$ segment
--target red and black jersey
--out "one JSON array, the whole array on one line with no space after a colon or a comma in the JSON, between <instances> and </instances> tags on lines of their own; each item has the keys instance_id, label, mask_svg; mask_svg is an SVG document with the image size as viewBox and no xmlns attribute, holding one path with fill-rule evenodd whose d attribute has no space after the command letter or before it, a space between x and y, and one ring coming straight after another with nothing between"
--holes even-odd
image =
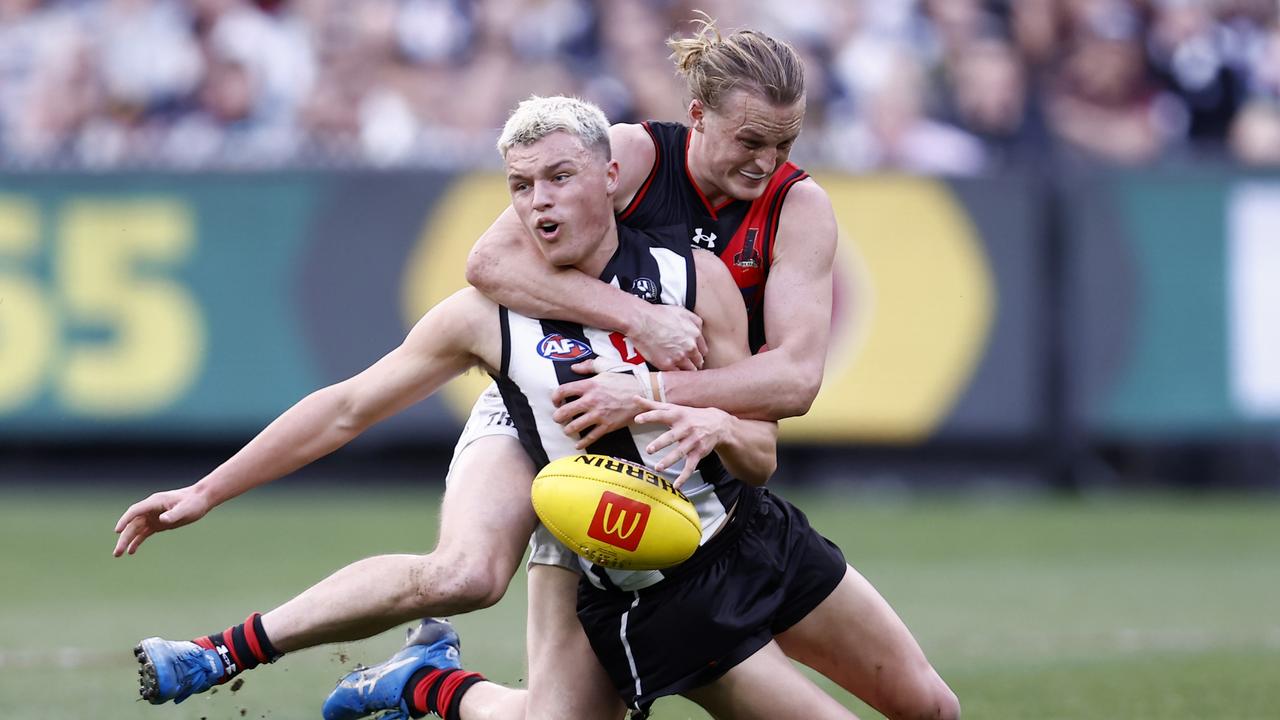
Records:
<instances>
[{"instance_id":1,"label":"red and black jersey","mask_svg":"<svg viewBox=\"0 0 1280 720\"><path fill-rule=\"evenodd\" d=\"M728 267L742 293L749 317L749 343L754 353L765 344L763 309L764 287L768 277L781 208L787 194L794 184L808 177L807 173L788 161L778 168L761 197L751 202L730 199L714 208L693 180L687 166L687 153L690 129L679 123L647 122L642 125L653 139L656 157L650 173L636 195L617 218L622 224L639 228L648 228L684 224L688 226L692 245L715 252Z\"/></svg>"}]
</instances>

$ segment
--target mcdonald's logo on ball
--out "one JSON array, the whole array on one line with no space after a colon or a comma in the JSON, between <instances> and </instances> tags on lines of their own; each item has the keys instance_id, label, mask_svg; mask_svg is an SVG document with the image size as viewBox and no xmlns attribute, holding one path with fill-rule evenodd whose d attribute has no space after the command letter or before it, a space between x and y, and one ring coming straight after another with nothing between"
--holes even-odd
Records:
<instances>
[{"instance_id":1,"label":"mcdonald's logo on ball","mask_svg":"<svg viewBox=\"0 0 1280 720\"><path fill-rule=\"evenodd\" d=\"M531 496L535 510L543 524L555 537L590 563L611 569L646 570L666 568L689 559L701 542L701 524L694 505L663 476L634 463L598 455L577 455L557 459L544 466L535 479Z\"/></svg>"},{"instance_id":2,"label":"mcdonald's logo on ball","mask_svg":"<svg viewBox=\"0 0 1280 720\"><path fill-rule=\"evenodd\" d=\"M627 551L635 551L643 537L650 513L651 505L626 498L613 492L606 491L602 495L588 530L588 536Z\"/></svg>"}]
</instances>

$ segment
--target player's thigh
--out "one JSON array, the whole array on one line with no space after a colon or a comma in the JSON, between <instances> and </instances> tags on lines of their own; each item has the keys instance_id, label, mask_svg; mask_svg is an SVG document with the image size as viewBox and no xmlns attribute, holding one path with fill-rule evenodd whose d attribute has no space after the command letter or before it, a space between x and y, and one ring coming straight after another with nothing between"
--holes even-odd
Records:
<instances>
[{"instance_id":1,"label":"player's thigh","mask_svg":"<svg viewBox=\"0 0 1280 720\"><path fill-rule=\"evenodd\" d=\"M498 434L476 438L460 451L451 467L441 510L440 531L437 551L490 556L514 567L522 556L537 520L530 499L530 490L534 473L532 464L517 439L510 435Z\"/></svg>"},{"instance_id":2,"label":"player's thigh","mask_svg":"<svg viewBox=\"0 0 1280 720\"><path fill-rule=\"evenodd\" d=\"M529 569L527 644L529 664L526 720L602 720L621 719L625 713L625 707L593 652L576 614L576 602L579 574L565 568L548 565L534 565Z\"/></svg>"},{"instance_id":3,"label":"player's thigh","mask_svg":"<svg viewBox=\"0 0 1280 720\"><path fill-rule=\"evenodd\" d=\"M685 696L700 705L718 720L844 720L857 717L802 674L786 656L776 642L770 642L712 684L688 692Z\"/></svg>"},{"instance_id":4,"label":"player's thigh","mask_svg":"<svg viewBox=\"0 0 1280 720\"><path fill-rule=\"evenodd\" d=\"M956 712L954 696L929 663L919 645L906 626L875 588L851 566L839 584L825 600L799 622L776 637L777 643L788 656L813 668L890 717L952 717Z\"/></svg>"}]
</instances>

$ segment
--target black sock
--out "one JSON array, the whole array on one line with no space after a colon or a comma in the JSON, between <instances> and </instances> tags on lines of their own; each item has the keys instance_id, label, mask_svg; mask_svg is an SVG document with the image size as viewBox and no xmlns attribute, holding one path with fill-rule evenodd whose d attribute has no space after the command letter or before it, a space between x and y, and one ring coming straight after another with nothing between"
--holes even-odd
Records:
<instances>
[{"instance_id":1,"label":"black sock","mask_svg":"<svg viewBox=\"0 0 1280 720\"><path fill-rule=\"evenodd\" d=\"M261 664L273 662L281 656L270 642L263 628L260 614L254 612L241 624L229 628L221 632L195 639L194 642L202 647L217 651L224 665L224 674L219 683L224 683L242 672L256 667Z\"/></svg>"}]
</instances>

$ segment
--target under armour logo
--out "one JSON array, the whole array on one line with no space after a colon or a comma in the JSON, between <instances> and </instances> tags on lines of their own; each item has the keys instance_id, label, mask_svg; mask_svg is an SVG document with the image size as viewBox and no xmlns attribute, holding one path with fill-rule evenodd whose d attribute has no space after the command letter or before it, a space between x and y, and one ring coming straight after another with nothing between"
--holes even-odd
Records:
<instances>
[{"instance_id":1,"label":"under armour logo","mask_svg":"<svg viewBox=\"0 0 1280 720\"><path fill-rule=\"evenodd\" d=\"M708 249L715 249L716 234L712 233L708 235L704 235L701 227L695 229L695 234L691 241L696 245L704 246Z\"/></svg>"},{"instance_id":2,"label":"under armour logo","mask_svg":"<svg viewBox=\"0 0 1280 720\"><path fill-rule=\"evenodd\" d=\"M237 673L238 669L230 652L226 645L222 644L217 644L215 650L218 654L224 667L223 675L228 677ZM216 673L217 671L211 658L208 658L211 670Z\"/></svg>"}]
</instances>

